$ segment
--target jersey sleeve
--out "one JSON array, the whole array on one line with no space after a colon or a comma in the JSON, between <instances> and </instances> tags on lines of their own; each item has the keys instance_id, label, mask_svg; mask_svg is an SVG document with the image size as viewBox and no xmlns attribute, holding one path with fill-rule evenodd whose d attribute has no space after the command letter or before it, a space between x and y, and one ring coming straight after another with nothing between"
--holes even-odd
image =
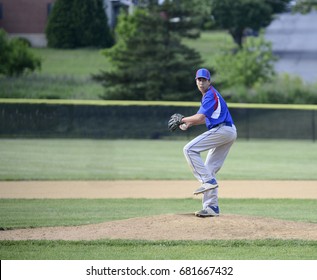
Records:
<instances>
[{"instance_id":1,"label":"jersey sleeve","mask_svg":"<svg viewBox=\"0 0 317 280\"><path fill-rule=\"evenodd\" d=\"M211 95L207 95L203 98L202 103L197 113L198 114L203 114L207 117L211 117L211 116L215 110L216 103L217 103L215 99Z\"/></svg>"}]
</instances>

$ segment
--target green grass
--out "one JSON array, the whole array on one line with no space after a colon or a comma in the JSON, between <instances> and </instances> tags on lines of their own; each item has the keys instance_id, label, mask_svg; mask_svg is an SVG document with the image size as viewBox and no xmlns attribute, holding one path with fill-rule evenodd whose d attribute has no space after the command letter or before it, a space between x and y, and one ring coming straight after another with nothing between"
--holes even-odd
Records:
<instances>
[{"instance_id":1,"label":"green grass","mask_svg":"<svg viewBox=\"0 0 317 280\"><path fill-rule=\"evenodd\" d=\"M15 98L19 99L23 98L34 99L73 99L94 100L99 99L99 96L103 94L103 89L100 85L93 81L88 77L84 78L64 75L62 76L44 75L34 74L30 76L6 78L0 77L0 98Z\"/></svg>"},{"instance_id":2,"label":"green grass","mask_svg":"<svg viewBox=\"0 0 317 280\"><path fill-rule=\"evenodd\" d=\"M107 70L111 69L111 65L107 59L101 54L101 50L97 49L83 49L67 50L43 48L34 48L30 50L42 59L42 68L40 72L17 78L12 78L0 77L0 98L13 98L66 99L75 99L94 100L99 99L103 92L103 87L98 83L91 80L91 75L98 73L102 70ZM214 54L231 45L232 41L231 37L225 32L202 32L201 37L196 40L185 39L184 43L200 52L203 59L209 65L213 65Z\"/></svg>"},{"instance_id":3,"label":"green grass","mask_svg":"<svg viewBox=\"0 0 317 280\"><path fill-rule=\"evenodd\" d=\"M97 74L100 70L112 67L105 57L101 54L101 50L97 49L84 49L64 50L60 49L40 48L33 48L32 51L35 55L39 56L42 60L42 67L41 71L43 74L55 76L62 76L66 75L71 76L85 78L89 77L92 74Z\"/></svg>"},{"instance_id":4,"label":"green grass","mask_svg":"<svg viewBox=\"0 0 317 280\"><path fill-rule=\"evenodd\" d=\"M0 139L0 180L106 180L151 179L155 180L170 179L194 179L185 160L182 149L187 141L181 140L154 140L150 141L142 140L101 140L21 139ZM257 141L237 141L232 148L223 167L217 176L221 180L233 179L280 180L317 180L317 171L316 166L317 150L315 142L307 141L271 141L259 140Z\"/></svg>"},{"instance_id":5,"label":"green grass","mask_svg":"<svg viewBox=\"0 0 317 280\"><path fill-rule=\"evenodd\" d=\"M86 49L64 50L44 48L33 48L32 52L36 55L42 58L42 73L55 76L61 76L65 75L79 77L87 77L98 72L103 69L104 70L112 68L110 62L101 54L101 50L88 48ZM204 60L210 65L213 61L213 57L218 53L226 49L234 47L234 44L231 36L227 32L219 31L213 32L201 32L200 38L196 39L184 39L183 43L199 52Z\"/></svg>"},{"instance_id":6,"label":"green grass","mask_svg":"<svg viewBox=\"0 0 317 280\"><path fill-rule=\"evenodd\" d=\"M44 179L48 180L67 179L75 179L79 180L96 179L193 179L182 153L182 148L186 141L105 140L87 140L1 139L0 144L0 180ZM33 241L0 241L0 259L7 259L126 259L262 259L317 259L317 241L288 240L230 241L138 241L116 240L81 241ZM35 199L1 199L0 204L0 227L4 229L11 228L88 224L134 217L173 213L187 213L200 209L201 201L192 199ZM236 141L218 177L222 179L291 179L300 180L307 179L316 180L316 143L308 141L257 141ZM303 199L220 199L220 206L223 214L236 214L269 217L281 219L316 223L317 200Z\"/></svg>"},{"instance_id":7,"label":"green grass","mask_svg":"<svg viewBox=\"0 0 317 280\"><path fill-rule=\"evenodd\" d=\"M111 67L105 57L101 55L100 50L95 49L62 50L56 49L31 49L34 54L42 58L42 67L41 71L26 76L9 78L0 76L0 98L28 98L51 99L76 99L93 100L100 99L99 96L103 94L103 87L98 83L91 79L91 75L97 73L102 69L108 69Z\"/></svg>"},{"instance_id":8,"label":"green grass","mask_svg":"<svg viewBox=\"0 0 317 280\"><path fill-rule=\"evenodd\" d=\"M126 219L135 217L174 213L184 213L193 212L196 208L200 207L200 201L189 199L170 199L166 200L144 199L25 199L1 199L0 227L5 229L50 226L67 226L74 225L91 224L109 221ZM128 207L122 207L122 205L128 205Z\"/></svg>"},{"instance_id":9,"label":"green grass","mask_svg":"<svg viewBox=\"0 0 317 280\"><path fill-rule=\"evenodd\" d=\"M260 240L254 241L242 240L166 241L147 241L107 240L85 241L60 241L30 240L28 241L0 241L0 256L1 260L18 259L40 260L69 259L79 260L84 259L94 260L99 259L121 260L188 259L224 259L257 259L284 260L317 259L317 241L291 240ZM200 206L200 201L192 199L46 199L1 199L0 204L0 213L1 229L10 228L76 225L93 223L144 216L168 213L188 213ZM316 211L317 207L317 200L301 199L221 199L220 203L223 215L231 213L270 217L291 220L317 223ZM121 205L130 205L128 211ZM295 208L299 211L291 211Z\"/></svg>"},{"instance_id":10,"label":"green grass","mask_svg":"<svg viewBox=\"0 0 317 280\"><path fill-rule=\"evenodd\" d=\"M317 260L317 241L312 241L290 240L286 241L280 240L266 240L250 241L246 240L214 241L137 241L111 240L99 240L97 241L0 241L0 256L2 260L18 259L37 260L108 260L250 260L254 259L259 260Z\"/></svg>"},{"instance_id":11,"label":"green grass","mask_svg":"<svg viewBox=\"0 0 317 280\"><path fill-rule=\"evenodd\" d=\"M201 207L201 201L196 199L0 199L0 229L7 229L51 226L69 226L91 224L115 220L119 220L137 217L165 214L175 214L192 213ZM317 223L317 200L301 199L220 199L221 214L237 214L251 216L269 217L278 219ZM128 205L128 212L126 207L122 207L122 205Z\"/></svg>"},{"instance_id":12,"label":"green grass","mask_svg":"<svg viewBox=\"0 0 317 280\"><path fill-rule=\"evenodd\" d=\"M212 32L201 32L201 35L199 39L184 39L183 42L188 46L198 51L200 54L206 66L210 67L214 65L215 61L215 57L225 50L231 49L235 47L232 37L230 36L228 32L220 31L214 31Z\"/></svg>"}]
</instances>

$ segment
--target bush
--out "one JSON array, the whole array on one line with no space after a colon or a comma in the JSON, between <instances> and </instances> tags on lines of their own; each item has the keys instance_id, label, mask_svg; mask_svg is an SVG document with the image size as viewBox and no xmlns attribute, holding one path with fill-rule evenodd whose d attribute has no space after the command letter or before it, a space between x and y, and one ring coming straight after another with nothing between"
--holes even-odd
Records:
<instances>
[{"instance_id":1,"label":"bush","mask_svg":"<svg viewBox=\"0 0 317 280\"><path fill-rule=\"evenodd\" d=\"M30 41L26 38L22 37L17 37L16 40L21 41L19 42L23 43L28 47L32 47L32 45Z\"/></svg>"},{"instance_id":2,"label":"bush","mask_svg":"<svg viewBox=\"0 0 317 280\"><path fill-rule=\"evenodd\" d=\"M276 59L272 53L271 43L266 41L262 35L257 38L249 36L243 44L243 48L239 49L235 52L230 50L223 54L219 55L216 59L216 66L217 80L226 87L230 87L238 85L242 85L251 88L257 84L269 81L275 76L274 67L274 62Z\"/></svg>"},{"instance_id":3,"label":"bush","mask_svg":"<svg viewBox=\"0 0 317 280\"><path fill-rule=\"evenodd\" d=\"M30 52L27 44L22 40L18 38L9 40L5 32L0 29L0 74L8 76L19 76L27 72L32 72L41 67L41 60Z\"/></svg>"},{"instance_id":4,"label":"bush","mask_svg":"<svg viewBox=\"0 0 317 280\"><path fill-rule=\"evenodd\" d=\"M298 77L294 77L287 75L282 75L269 82L257 85L252 88L248 88L242 85L232 87L222 90L223 95L226 96L227 100L231 102L244 103L261 103L284 104L317 104L317 84L306 84Z\"/></svg>"},{"instance_id":5,"label":"bush","mask_svg":"<svg viewBox=\"0 0 317 280\"><path fill-rule=\"evenodd\" d=\"M266 83L259 87L255 89L259 98L259 102L266 103L273 103L296 104L317 104L317 83L315 86L311 84L306 84L298 77L294 77L287 75L283 75L276 79L275 79L273 83Z\"/></svg>"}]
</instances>

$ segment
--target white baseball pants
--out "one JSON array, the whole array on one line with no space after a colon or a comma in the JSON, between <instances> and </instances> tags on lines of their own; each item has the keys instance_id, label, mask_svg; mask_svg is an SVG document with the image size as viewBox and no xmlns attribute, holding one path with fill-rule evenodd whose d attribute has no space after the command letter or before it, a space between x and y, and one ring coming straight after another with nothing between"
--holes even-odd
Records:
<instances>
[{"instance_id":1,"label":"white baseball pants","mask_svg":"<svg viewBox=\"0 0 317 280\"><path fill-rule=\"evenodd\" d=\"M229 126L222 124L219 126L209 130L198 136L188 143L183 149L185 157L194 175L200 183L205 183L216 177L216 173L220 170L225 160L232 145L238 136L235 125ZM208 206L218 206L218 188L204 192L202 200L203 208L204 209ZM209 151L204 163L201 157L201 152L207 151L208 149Z\"/></svg>"}]
</instances>

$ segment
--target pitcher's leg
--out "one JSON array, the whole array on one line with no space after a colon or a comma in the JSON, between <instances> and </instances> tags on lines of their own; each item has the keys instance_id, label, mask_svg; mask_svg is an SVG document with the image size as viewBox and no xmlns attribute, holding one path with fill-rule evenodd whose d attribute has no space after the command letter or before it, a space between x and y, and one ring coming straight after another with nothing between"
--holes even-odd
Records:
<instances>
[{"instance_id":1,"label":"pitcher's leg","mask_svg":"<svg viewBox=\"0 0 317 280\"><path fill-rule=\"evenodd\" d=\"M232 141L227 143L210 150L208 153L204 164L209 171L213 177L215 177L217 173L221 168L222 167L232 145L233 145L234 141Z\"/></svg>"},{"instance_id":2,"label":"pitcher's leg","mask_svg":"<svg viewBox=\"0 0 317 280\"><path fill-rule=\"evenodd\" d=\"M212 179L212 175L211 175L209 170L206 167L201 157L201 152L205 151L211 148L212 142L213 141L208 141L208 139L205 134L203 134L197 137L187 144L183 149L184 154L189 166L192 170L193 174L196 178L196 179L202 183L208 182L208 181Z\"/></svg>"},{"instance_id":3,"label":"pitcher's leg","mask_svg":"<svg viewBox=\"0 0 317 280\"><path fill-rule=\"evenodd\" d=\"M202 204L204 210L207 206L218 206L218 188L217 188L210 190L204 193L202 199Z\"/></svg>"},{"instance_id":4,"label":"pitcher's leg","mask_svg":"<svg viewBox=\"0 0 317 280\"><path fill-rule=\"evenodd\" d=\"M228 137L229 141L228 142L213 149L209 150L209 151L206 158L205 163L206 168L210 171L211 175L215 178L218 171L221 169L230 149L234 142L236 138L236 133L231 133L228 135L232 134L232 137ZM204 209L208 206L217 206L218 208L218 188L217 188L204 193L202 200L203 209Z\"/></svg>"}]
</instances>

